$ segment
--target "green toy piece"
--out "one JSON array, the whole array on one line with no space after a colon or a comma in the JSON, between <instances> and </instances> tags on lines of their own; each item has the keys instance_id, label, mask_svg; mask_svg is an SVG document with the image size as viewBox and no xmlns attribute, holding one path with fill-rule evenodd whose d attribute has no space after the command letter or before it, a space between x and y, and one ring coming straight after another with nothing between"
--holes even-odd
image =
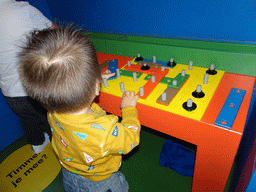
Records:
<instances>
[{"instance_id":1,"label":"green toy piece","mask_svg":"<svg viewBox=\"0 0 256 192\"><path fill-rule=\"evenodd\" d=\"M189 75L187 74L184 75L186 76L181 76L181 73L180 73L170 82L168 82L167 86L169 87L176 88L180 88L183 83L189 78ZM172 82L173 80L177 80L177 85L173 85Z\"/></svg>"},{"instance_id":2,"label":"green toy piece","mask_svg":"<svg viewBox=\"0 0 256 192\"><path fill-rule=\"evenodd\" d=\"M164 77L160 82L160 83L167 84L170 82L172 82L173 78ZM150 80L150 79L152 76L153 75L148 75L143 79L146 80Z\"/></svg>"},{"instance_id":3,"label":"green toy piece","mask_svg":"<svg viewBox=\"0 0 256 192\"><path fill-rule=\"evenodd\" d=\"M122 76L133 77L133 71L121 70L120 71L120 75ZM142 74L143 73L136 72L137 76L138 79Z\"/></svg>"}]
</instances>

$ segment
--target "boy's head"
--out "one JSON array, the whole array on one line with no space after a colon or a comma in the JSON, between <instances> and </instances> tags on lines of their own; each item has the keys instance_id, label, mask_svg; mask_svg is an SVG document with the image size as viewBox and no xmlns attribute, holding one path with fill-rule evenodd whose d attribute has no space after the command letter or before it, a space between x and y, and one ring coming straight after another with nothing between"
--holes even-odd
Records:
<instances>
[{"instance_id":1,"label":"boy's head","mask_svg":"<svg viewBox=\"0 0 256 192\"><path fill-rule=\"evenodd\" d=\"M41 102L41 103L48 111L63 112L70 112L77 111L91 104L95 96L96 90L100 81L101 77L100 71L95 49L93 45L86 36L82 35L79 31L70 27L60 27L56 29L48 29L41 31L34 31L27 39L26 45L22 49L18 56L20 63L20 75L22 79L25 90L29 96Z\"/></svg>"}]
</instances>

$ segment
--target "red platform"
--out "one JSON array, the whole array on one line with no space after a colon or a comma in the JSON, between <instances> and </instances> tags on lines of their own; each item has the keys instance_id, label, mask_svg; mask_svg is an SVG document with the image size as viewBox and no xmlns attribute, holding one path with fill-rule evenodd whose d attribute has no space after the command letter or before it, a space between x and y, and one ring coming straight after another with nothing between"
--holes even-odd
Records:
<instances>
[{"instance_id":1,"label":"red platform","mask_svg":"<svg viewBox=\"0 0 256 192\"><path fill-rule=\"evenodd\" d=\"M138 103L137 107L139 114L139 119L142 125L191 143L197 146L195 166L192 187L192 191L224 191L228 179L242 136L250 103L255 81L255 77L246 76L228 73L225 73L207 108L201 121L191 119L165 111L142 104ZM231 130L215 125L214 123L232 87L246 90L245 96ZM115 96L102 92L99 98L99 105L109 112L116 115L121 116L121 112L119 107L121 102L121 97ZM99 63L102 63L107 60L118 59L118 68L124 66L131 58L99 53L98 54Z\"/></svg>"}]
</instances>

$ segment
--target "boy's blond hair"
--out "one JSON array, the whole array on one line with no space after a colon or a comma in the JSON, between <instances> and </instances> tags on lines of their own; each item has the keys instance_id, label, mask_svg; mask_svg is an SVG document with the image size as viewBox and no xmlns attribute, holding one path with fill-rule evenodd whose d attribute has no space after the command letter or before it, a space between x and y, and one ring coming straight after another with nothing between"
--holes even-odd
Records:
<instances>
[{"instance_id":1,"label":"boy's blond hair","mask_svg":"<svg viewBox=\"0 0 256 192\"><path fill-rule=\"evenodd\" d=\"M82 34L77 30L71 27L57 27L59 28L32 32L27 38L26 45L22 47L22 49L18 56L20 63L20 74L25 90L29 96L39 101L48 111L63 112L74 112L90 104L94 97L96 81L101 79L100 71L95 49L88 37Z\"/></svg>"}]
</instances>

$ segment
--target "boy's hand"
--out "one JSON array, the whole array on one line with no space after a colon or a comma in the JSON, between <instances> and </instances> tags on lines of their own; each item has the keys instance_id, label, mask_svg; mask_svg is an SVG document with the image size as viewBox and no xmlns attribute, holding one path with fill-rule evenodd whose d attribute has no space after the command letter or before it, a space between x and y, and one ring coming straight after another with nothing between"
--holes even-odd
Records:
<instances>
[{"instance_id":1,"label":"boy's hand","mask_svg":"<svg viewBox=\"0 0 256 192\"><path fill-rule=\"evenodd\" d=\"M113 76L115 75L115 73L111 73L111 71L109 70L104 71L101 75L103 80L103 78L104 78L108 79Z\"/></svg>"},{"instance_id":2,"label":"boy's hand","mask_svg":"<svg viewBox=\"0 0 256 192\"><path fill-rule=\"evenodd\" d=\"M131 92L127 90L127 91L124 92L123 95L122 101L120 106L121 108L122 109L126 107L127 107L131 106L136 107L137 101L139 97L137 94L135 97L135 93L133 91Z\"/></svg>"}]
</instances>

